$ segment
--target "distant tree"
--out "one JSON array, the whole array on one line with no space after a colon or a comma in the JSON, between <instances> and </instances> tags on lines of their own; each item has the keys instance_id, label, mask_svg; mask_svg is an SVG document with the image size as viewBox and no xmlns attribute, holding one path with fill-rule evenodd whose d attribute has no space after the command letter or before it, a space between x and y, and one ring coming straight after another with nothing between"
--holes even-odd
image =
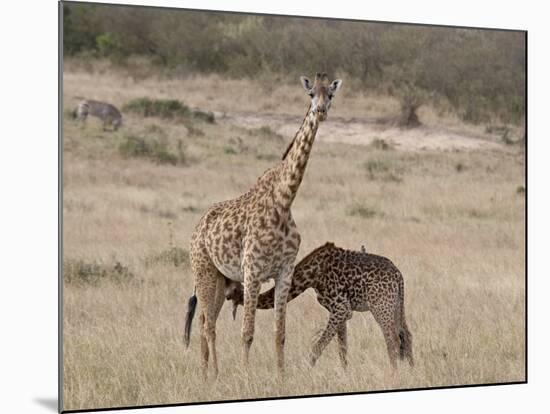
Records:
<instances>
[{"instance_id":1,"label":"distant tree","mask_svg":"<svg viewBox=\"0 0 550 414\"><path fill-rule=\"evenodd\" d=\"M96 10L93 5L86 5L82 4L75 8L67 3L63 3L63 47L65 55L73 55L82 51L95 49L97 35L101 33L99 25L94 19Z\"/></svg>"}]
</instances>

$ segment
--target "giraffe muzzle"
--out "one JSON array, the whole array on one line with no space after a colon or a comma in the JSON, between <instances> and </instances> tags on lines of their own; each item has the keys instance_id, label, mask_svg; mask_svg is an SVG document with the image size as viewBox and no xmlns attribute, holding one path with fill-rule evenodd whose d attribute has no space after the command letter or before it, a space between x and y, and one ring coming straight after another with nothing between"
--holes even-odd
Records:
<instances>
[{"instance_id":1,"label":"giraffe muzzle","mask_svg":"<svg viewBox=\"0 0 550 414\"><path fill-rule=\"evenodd\" d=\"M317 108L317 115L319 120L322 121L326 120L327 118L327 110L323 108Z\"/></svg>"}]
</instances>

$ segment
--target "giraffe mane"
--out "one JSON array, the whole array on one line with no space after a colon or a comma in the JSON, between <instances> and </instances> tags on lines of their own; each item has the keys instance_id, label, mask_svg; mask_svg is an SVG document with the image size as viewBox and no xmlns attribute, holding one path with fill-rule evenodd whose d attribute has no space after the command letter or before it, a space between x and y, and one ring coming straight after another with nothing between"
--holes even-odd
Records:
<instances>
[{"instance_id":1,"label":"giraffe mane","mask_svg":"<svg viewBox=\"0 0 550 414\"><path fill-rule=\"evenodd\" d=\"M297 133L287 147L282 157L282 160L285 160L293 145L295 141Z\"/></svg>"},{"instance_id":2,"label":"giraffe mane","mask_svg":"<svg viewBox=\"0 0 550 414\"><path fill-rule=\"evenodd\" d=\"M288 155L295 142L296 138L301 130L297 131L291 142L290 142L285 151L283 154L282 159L284 161ZM302 124L303 124L308 115L311 108L311 104L310 104L307 111L305 116L303 120L302 119Z\"/></svg>"},{"instance_id":3,"label":"giraffe mane","mask_svg":"<svg viewBox=\"0 0 550 414\"><path fill-rule=\"evenodd\" d=\"M316 85L321 83L322 84L328 86L328 76L326 72L321 73L317 72L315 77L315 81L314 81ZM288 155L288 154L293 146L297 136L298 136L299 130L295 135L294 137L287 147L284 153L283 152L282 160L285 160ZM302 123L308 115L311 108L311 102Z\"/></svg>"},{"instance_id":4,"label":"giraffe mane","mask_svg":"<svg viewBox=\"0 0 550 414\"><path fill-rule=\"evenodd\" d=\"M300 260L300 262L295 266L299 266L300 264L304 263L313 256L320 251L325 249L330 248L330 249L335 248L335 244L332 242L327 242L320 246L319 246L313 250Z\"/></svg>"}]
</instances>

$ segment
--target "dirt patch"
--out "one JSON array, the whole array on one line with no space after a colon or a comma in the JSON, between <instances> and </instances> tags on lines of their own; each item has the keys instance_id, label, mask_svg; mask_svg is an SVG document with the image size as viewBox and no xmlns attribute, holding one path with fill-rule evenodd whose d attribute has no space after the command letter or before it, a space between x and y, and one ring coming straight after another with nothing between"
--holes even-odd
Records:
<instances>
[{"instance_id":1,"label":"dirt patch","mask_svg":"<svg viewBox=\"0 0 550 414\"><path fill-rule=\"evenodd\" d=\"M369 120L354 118L348 119L328 116L329 118L318 131L317 140L324 142L334 142L358 145L369 145L375 140L384 140L397 149L410 151L431 150L481 150L504 149L503 145L497 141L495 136L488 134L474 134L470 132L456 131L445 127L423 126L412 129L404 129L386 124L382 124L376 120ZM277 133L285 137L293 137L303 118L277 114L236 113L215 113L216 118L234 125L249 129L253 129L268 126Z\"/></svg>"}]
</instances>

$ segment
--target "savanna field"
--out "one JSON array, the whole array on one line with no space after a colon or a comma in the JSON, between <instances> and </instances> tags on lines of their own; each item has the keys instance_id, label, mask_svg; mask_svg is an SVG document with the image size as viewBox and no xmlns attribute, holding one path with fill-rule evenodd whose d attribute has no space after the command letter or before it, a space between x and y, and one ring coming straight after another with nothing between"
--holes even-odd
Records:
<instances>
[{"instance_id":1,"label":"savanna field","mask_svg":"<svg viewBox=\"0 0 550 414\"><path fill-rule=\"evenodd\" d=\"M200 375L199 324L195 319L190 349L185 350L182 339L184 315L194 285L188 258L189 236L202 214L212 203L235 197L249 189L266 169L277 163L304 116L309 101L298 81L261 80L227 80L218 76L191 76L168 80L147 76L139 77L97 66L92 72L68 61L63 72L63 381L64 409L144 405L519 381L525 378L525 148L515 142L522 134L515 130L503 135L486 124L473 126L427 105L418 111L424 126L404 130L387 121L400 105L390 97L356 91L345 78L325 123L321 124L305 176L291 211L303 238L298 259L328 240L345 249L360 249L390 258L403 273L405 284L405 313L413 337L414 369L401 362L397 379L393 379L382 333L370 313L355 313L349 324L348 371L341 370L335 341L331 342L314 368L308 366L307 357L315 333L325 326L328 314L317 302L311 289L287 305L286 382L276 380L273 311L258 310L251 354L251 377L247 382L240 363L241 307L233 322L229 302L222 309L217 326L217 346L220 369L219 379L204 384ZM89 118L83 127L72 116L81 97L108 101L122 110L124 126L115 132L103 131L98 118ZM144 100L179 100L188 106L163 108L144 117Z\"/></svg>"}]
</instances>

